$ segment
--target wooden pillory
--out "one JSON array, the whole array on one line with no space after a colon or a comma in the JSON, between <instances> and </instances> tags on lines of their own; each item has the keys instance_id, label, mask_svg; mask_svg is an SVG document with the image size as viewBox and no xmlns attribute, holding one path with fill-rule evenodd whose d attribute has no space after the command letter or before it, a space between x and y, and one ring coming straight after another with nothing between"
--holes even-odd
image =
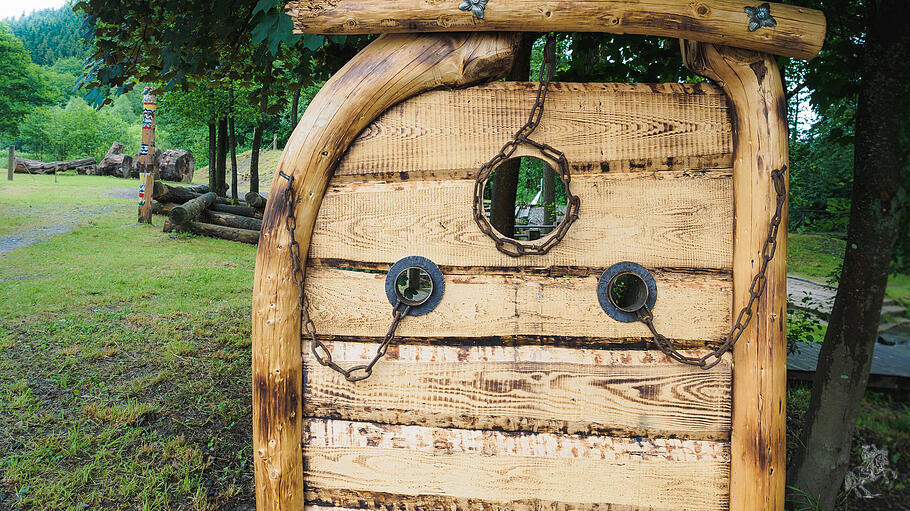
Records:
<instances>
[{"instance_id":1,"label":"wooden pillory","mask_svg":"<svg viewBox=\"0 0 910 511\"><path fill-rule=\"evenodd\" d=\"M656 347L645 324L613 320L598 301L601 274L618 263L635 262L656 282L653 326L689 355L705 354L721 345L750 296L777 204L772 172L787 165L787 105L773 54L811 59L821 48L826 23L820 12L792 6L719 0L577 1L468 0L459 7L459 0L307 1L288 4L297 32L331 34L383 33L329 80L308 107L285 148L265 211L257 258L253 304L253 440L258 509L563 510L780 510L784 509L786 344L785 232L780 232L752 320L732 350L709 370L673 361ZM472 207L478 170L521 128L535 102L536 83L490 82L509 73L522 31L591 31L680 37L684 64L713 83L689 84L551 83L540 124L531 138L564 151L573 194L581 200L577 218L548 254L509 257L474 222ZM354 383L317 361L316 353L346 368L371 361L392 320L385 275L400 259L421 255L439 266L445 289L432 312L402 318L394 340L369 377ZM302 323L295 275L303 281L316 336ZM301 270L296 273L290 253L299 251ZM540 153L525 143L515 155Z\"/></svg>"}]
</instances>

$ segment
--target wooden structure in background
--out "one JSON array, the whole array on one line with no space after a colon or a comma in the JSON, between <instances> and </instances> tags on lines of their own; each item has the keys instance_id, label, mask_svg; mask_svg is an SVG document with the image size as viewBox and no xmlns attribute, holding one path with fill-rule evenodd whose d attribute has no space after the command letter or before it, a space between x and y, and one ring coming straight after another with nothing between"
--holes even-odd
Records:
<instances>
[{"instance_id":1,"label":"wooden structure in background","mask_svg":"<svg viewBox=\"0 0 910 511\"><path fill-rule=\"evenodd\" d=\"M315 361L301 327L285 226L284 178L274 179L263 218L253 296L253 419L257 505L261 509L595 510L782 510L785 452L785 257L775 258L754 320L729 356L710 371L678 364L653 347L643 324L612 321L599 307L595 290L602 270L625 259L648 267L658 284L655 327L695 355L721 342L743 302L758 263L775 201L769 173L787 163L786 104L774 59L767 54L710 44L721 40L747 47L810 57L820 47L824 23L820 13L772 4L779 26L746 34L732 23L749 24L741 3L725 1L683 2L548 2L538 5L555 25L516 24L518 0L490 0L484 21L475 20L468 33L383 34L329 80L304 113L284 152L278 169L294 177L296 237L306 255L305 284L317 333L344 367L368 361L388 327L390 307L384 296L384 273L397 259L415 254L439 264L446 280L445 296L433 313L401 321L395 342L369 379L353 384ZM552 84L536 139L562 149L570 162L573 192L581 198L579 218L549 255L511 258L499 253L470 217L475 172L522 125L533 103L536 84L501 82L456 89L506 75L519 35L488 30L598 30L581 17L621 7L625 10L609 31L668 35L667 20L675 19L686 65L715 84ZM292 2L296 28L314 32L341 32L331 24L351 18L348 33L433 30L428 12L447 10L455 19L468 15L445 3L412 0L365 2ZM678 9L706 7L703 24L682 23Z\"/></svg>"},{"instance_id":2,"label":"wooden structure in background","mask_svg":"<svg viewBox=\"0 0 910 511\"><path fill-rule=\"evenodd\" d=\"M152 202L151 197L155 181L154 172L152 168L155 149L155 123L157 100L150 87L146 87L143 92L142 129L139 156L139 181L139 222L151 224L152 218Z\"/></svg>"}]
</instances>

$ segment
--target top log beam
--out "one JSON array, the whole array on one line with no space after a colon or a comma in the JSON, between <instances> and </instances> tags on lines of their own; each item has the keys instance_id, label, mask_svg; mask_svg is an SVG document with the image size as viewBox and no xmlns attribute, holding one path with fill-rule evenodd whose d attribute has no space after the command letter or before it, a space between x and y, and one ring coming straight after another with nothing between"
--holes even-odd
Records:
<instances>
[{"instance_id":1,"label":"top log beam","mask_svg":"<svg viewBox=\"0 0 910 511\"><path fill-rule=\"evenodd\" d=\"M817 10L777 3L770 3L770 13L777 26L763 26L750 32L750 17L744 9L764 4L759 0L488 0L481 20L469 11L460 11L459 0L293 0L286 6L297 34L350 34L469 31L592 32L624 33L679 38L752 50L777 55L807 59L814 58L822 47L826 25L824 14Z\"/></svg>"}]
</instances>

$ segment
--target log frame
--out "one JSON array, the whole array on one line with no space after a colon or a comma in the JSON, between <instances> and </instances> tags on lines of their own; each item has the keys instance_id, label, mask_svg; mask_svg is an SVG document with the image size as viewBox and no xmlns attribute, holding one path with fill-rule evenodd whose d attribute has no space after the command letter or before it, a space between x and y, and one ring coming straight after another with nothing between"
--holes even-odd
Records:
<instances>
[{"instance_id":1,"label":"log frame","mask_svg":"<svg viewBox=\"0 0 910 511\"><path fill-rule=\"evenodd\" d=\"M370 44L329 80L310 104L287 143L278 167L283 172L294 177L293 186L298 199L296 240L302 246L301 257L306 254L321 201L336 164L357 134L387 108L413 95L442 86L463 86L503 76L508 72L520 37L519 33L463 33L431 35L385 35ZM303 463L301 452L302 409L300 327L297 294L288 257L289 236L285 229L286 205L284 201L267 201L257 255L252 312L253 447L257 505L258 509L295 510L304 508ZM276 177L271 186L269 197L283 197L289 181Z\"/></svg>"},{"instance_id":2,"label":"log frame","mask_svg":"<svg viewBox=\"0 0 910 511\"><path fill-rule=\"evenodd\" d=\"M753 8L762 4L762 0L558 0L492 0L485 6L483 20L471 13L459 10L457 0L446 2L431 0L294 0L285 7L293 20L295 33L347 34L472 31L585 32L623 33L678 38L737 47L809 60L816 56L822 46L826 28L825 16L820 10L771 2L770 12L776 25L752 29L745 7Z\"/></svg>"},{"instance_id":3,"label":"log frame","mask_svg":"<svg viewBox=\"0 0 910 511\"><path fill-rule=\"evenodd\" d=\"M383 36L366 48L328 82L303 116L286 148L278 168L295 177L293 185L298 198L296 239L307 252L321 201L338 160L359 132L388 107L420 92L443 86L461 86L505 74L517 43L517 34L468 34ZM288 238L283 221L287 213L284 201L269 201L265 212L255 274L253 312L253 397L254 459L257 502L261 509L303 508L302 409L300 330L296 291L287 257ZM787 163L786 105L775 60L766 54L684 40L682 57L689 68L717 82L725 90L735 110L734 192L736 212L734 258L734 311L743 306L773 206L770 171ZM761 298L755 320L734 350L732 460L730 482L730 510L783 509L785 446L784 398L786 381L785 288L785 258L777 257L770 267L767 293ZM276 178L269 193L282 198L288 181ZM786 253L785 233L779 242L779 253Z\"/></svg>"},{"instance_id":4,"label":"log frame","mask_svg":"<svg viewBox=\"0 0 910 511\"><path fill-rule=\"evenodd\" d=\"M734 194L735 210L733 267L734 277L733 311L739 311L749 300L748 290L754 274L761 262L760 257L775 203L771 172L788 164L787 105L779 70L773 56L739 49L682 40L681 45L683 60L689 69L716 82L727 93L734 110ZM776 254L768 269L766 290L759 300L753 321L734 347L732 456L730 494L730 511L741 511L758 509L780 511L784 510L786 451L786 297L787 209L786 204Z\"/></svg>"}]
</instances>

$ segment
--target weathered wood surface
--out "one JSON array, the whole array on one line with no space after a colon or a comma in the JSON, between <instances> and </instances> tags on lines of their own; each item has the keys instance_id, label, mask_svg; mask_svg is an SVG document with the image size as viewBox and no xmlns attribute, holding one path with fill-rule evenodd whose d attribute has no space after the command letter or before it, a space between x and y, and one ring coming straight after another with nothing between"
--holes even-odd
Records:
<instances>
[{"instance_id":1,"label":"weathered wood surface","mask_svg":"<svg viewBox=\"0 0 910 511\"><path fill-rule=\"evenodd\" d=\"M94 166L98 161L93 157L73 160L46 162L22 158L15 158L14 168L16 173L26 173L31 174L35 173L44 174L51 174L57 172Z\"/></svg>"},{"instance_id":2,"label":"weathered wood surface","mask_svg":"<svg viewBox=\"0 0 910 511\"><path fill-rule=\"evenodd\" d=\"M749 3L733 0L701 0L694 2L683 0L543 0L532 2L525 0L493 0L486 5L483 19L479 19L472 13L459 10L457 1L417 0L295 0L288 3L286 8L294 23L295 33L352 34L407 32L446 32L461 31L600 32L651 35L722 44L780 55L810 59L818 53L823 43L826 24L824 14L817 10L776 3L771 4L771 14L777 22L775 27L765 27L749 31L749 19L743 6L755 6L762 2Z\"/></svg>"},{"instance_id":3,"label":"weathered wood surface","mask_svg":"<svg viewBox=\"0 0 910 511\"><path fill-rule=\"evenodd\" d=\"M230 213L208 210L203 213L203 219L208 223L230 227L257 231L261 230L262 222L260 219Z\"/></svg>"},{"instance_id":4,"label":"weathered wood surface","mask_svg":"<svg viewBox=\"0 0 910 511\"><path fill-rule=\"evenodd\" d=\"M169 220L174 224L182 224L200 217L203 211L208 207L215 203L217 197L214 192L208 192L192 199L171 209L168 214Z\"/></svg>"},{"instance_id":5,"label":"weathered wood surface","mask_svg":"<svg viewBox=\"0 0 910 511\"><path fill-rule=\"evenodd\" d=\"M583 173L730 168L732 164L732 130L726 97L718 87L710 84L653 84L563 83L553 82L550 88L540 126L534 133L534 139L554 146L566 154L573 176ZM423 94L390 108L360 134L337 167L335 183L342 177L396 180L419 179L474 178L480 166L490 159L526 120L536 95L536 83L516 82L495 82L467 89L434 91ZM516 154L537 155L536 150L521 146Z\"/></svg>"},{"instance_id":6,"label":"weathered wood surface","mask_svg":"<svg viewBox=\"0 0 910 511\"><path fill-rule=\"evenodd\" d=\"M260 193L251 191L246 194L244 198L249 206L259 209L264 209L266 202L266 198L261 195Z\"/></svg>"},{"instance_id":7,"label":"weathered wood surface","mask_svg":"<svg viewBox=\"0 0 910 511\"><path fill-rule=\"evenodd\" d=\"M600 307L596 294L598 275L583 277L558 277L481 273L475 274L449 275L446 280L445 298L431 314L408 318L399 325L397 335L404 337L494 337L505 340L511 337L576 337L567 341L579 345L607 345L620 339L635 342L650 335L642 323L621 323L611 319ZM326 268L309 268L305 284L310 303L311 316L320 335L382 338L388 327L391 308L384 291L386 275ZM659 292L654 312L656 327L668 337L697 344L721 339L730 326L731 280L728 275L666 272L654 272Z\"/></svg>"},{"instance_id":8,"label":"weathered wood surface","mask_svg":"<svg viewBox=\"0 0 910 511\"><path fill-rule=\"evenodd\" d=\"M388 107L419 93L433 88L461 86L503 76L509 69L519 37L515 33L383 36L372 42L328 81L310 104L287 144L278 170L294 176L293 187L300 202L296 210L297 228L295 235L303 256L307 253L317 213L335 165L358 133ZM257 504L260 509L298 510L303 507L303 466L300 448L302 437L300 326L297 297L288 254L289 234L285 231L286 205L283 200L267 202L257 257L252 311L253 446ZM283 197L288 182L276 174L269 197Z\"/></svg>"},{"instance_id":9,"label":"weathered wood surface","mask_svg":"<svg viewBox=\"0 0 910 511\"><path fill-rule=\"evenodd\" d=\"M307 442L303 449L308 487L319 497L318 502L332 501L332 490L358 491L368 507L382 507L382 501L370 492L387 494L405 501L420 502L423 495L506 503L513 500L533 499L552 504L565 503L594 507L609 504L637 506L644 509L726 510L729 456L726 443L678 439L618 438L597 435L583 436L542 433L523 433L379 424L325 419L309 419L305 421Z\"/></svg>"},{"instance_id":10,"label":"weathered wood surface","mask_svg":"<svg viewBox=\"0 0 910 511\"><path fill-rule=\"evenodd\" d=\"M316 263L341 260L343 266L358 267L362 263L393 263L406 255L423 255L443 266L527 267L590 267L603 269L616 262L628 260L653 268L672 267L695 269L730 270L732 257L732 180L726 172L663 172L658 174L582 175L572 179L572 191L582 200L579 217L564 239L547 255L512 258L496 250L494 242L477 228L471 216L474 180L342 183L330 185L317 220L310 256Z\"/></svg>"},{"instance_id":11,"label":"weathered wood surface","mask_svg":"<svg viewBox=\"0 0 910 511\"><path fill-rule=\"evenodd\" d=\"M787 104L775 59L770 56L751 52L683 41L683 58L690 69L719 83L728 94L737 112L735 116L737 140L734 167L734 193L736 208L734 267L734 310L738 311L749 300L748 287L761 262L760 258L776 200L770 173L788 163ZM766 291L759 300L755 318L734 348L734 407L731 443L733 454L730 506L733 511L784 509L786 455L786 293L786 231L787 219L785 214L778 238L777 254L768 269Z\"/></svg>"},{"instance_id":12,"label":"weathered wood surface","mask_svg":"<svg viewBox=\"0 0 910 511\"><path fill-rule=\"evenodd\" d=\"M224 226L211 224L202 222L190 221L180 224L172 223L170 219L164 222L163 231L168 232L175 230L190 232L199 235L241 242L251 244L257 244L260 236L259 231L250 230Z\"/></svg>"},{"instance_id":13,"label":"weathered wood surface","mask_svg":"<svg viewBox=\"0 0 910 511\"><path fill-rule=\"evenodd\" d=\"M252 218L261 219L263 218L263 211L249 206L225 204L217 202L209 206L209 210L214 211L228 213Z\"/></svg>"},{"instance_id":14,"label":"weathered wood surface","mask_svg":"<svg viewBox=\"0 0 910 511\"><path fill-rule=\"evenodd\" d=\"M528 346L438 346L394 344L369 379L356 383L347 382L340 374L319 364L312 355L310 342L304 343L304 416L397 424L512 431L730 440L730 363L722 363L710 372L673 362L657 350L597 350ZM378 343L327 341L334 360L346 367L368 362L374 356Z\"/></svg>"}]
</instances>

